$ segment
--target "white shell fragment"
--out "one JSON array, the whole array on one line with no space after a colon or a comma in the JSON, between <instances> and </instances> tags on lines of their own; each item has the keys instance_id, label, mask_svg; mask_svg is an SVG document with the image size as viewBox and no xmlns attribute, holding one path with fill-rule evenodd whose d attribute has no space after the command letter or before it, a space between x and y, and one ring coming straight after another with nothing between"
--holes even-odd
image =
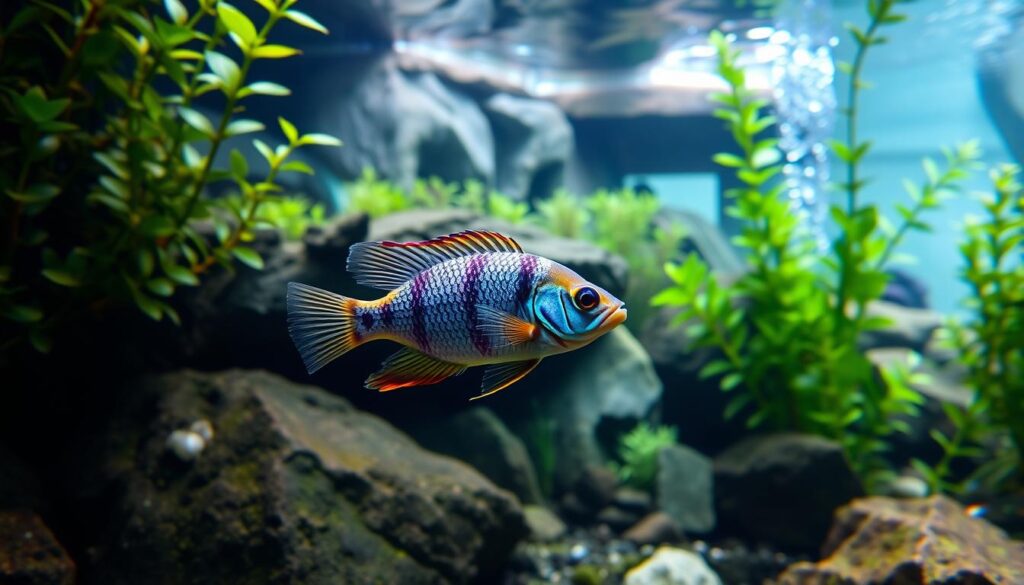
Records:
<instances>
[{"instance_id":1,"label":"white shell fragment","mask_svg":"<svg viewBox=\"0 0 1024 585\"><path fill-rule=\"evenodd\" d=\"M178 458L184 461L195 461L206 446L206 440L196 431L179 429L172 432L168 437L166 442L167 448L173 452Z\"/></svg>"},{"instance_id":2,"label":"white shell fragment","mask_svg":"<svg viewBox=\"0 0 1024 585\"><path fill-rule=\"evenodd\" d=\"M206 419L201 419L192 423L192 424L188 429L200 435L207 443L211 442L214 436L214 430L210 421Z\"/></svg>"}]
</instances>

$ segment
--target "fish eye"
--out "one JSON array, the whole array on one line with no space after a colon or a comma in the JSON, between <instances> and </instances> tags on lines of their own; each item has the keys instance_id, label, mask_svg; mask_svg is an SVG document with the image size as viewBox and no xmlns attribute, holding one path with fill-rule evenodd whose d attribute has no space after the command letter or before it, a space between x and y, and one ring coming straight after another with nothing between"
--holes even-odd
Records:
<instances>
[{"instance_id":1,"label":"fish eye","mask_svg":"<svg viewBox=\"0 0 1024 585\"><path fill-rule=\"evenodd\" d=\"M600 299L598 294L592 287L582 287L576 291L573 297L574 304L581 310L590 310L594 308L598 305Z\"/></svg>"}]
</instances>

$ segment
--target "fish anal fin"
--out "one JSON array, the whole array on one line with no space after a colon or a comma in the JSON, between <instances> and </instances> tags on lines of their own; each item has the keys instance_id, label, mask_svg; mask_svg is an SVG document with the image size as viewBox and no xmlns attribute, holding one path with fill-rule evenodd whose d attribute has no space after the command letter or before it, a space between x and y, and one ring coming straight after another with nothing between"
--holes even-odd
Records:
<instances>
[{"instance_id":1,"label":"fish anal fin","mask_svg":"<svg viewBox=\"0 0 1024 585\"><path fill-rule=\"evenodd\" d=\"M535 340L538 336L540 331L537 326L514 315L487 305L477 305L477 312L479 323L477 327L480 331L492 337L495 341L494 347L516 345Z\"/></svg>"},{"instance_id":2,"label":"fish anal fin","mask_svg":"<svg viewBox=\"0 0 1024 585\"><path fill-rule=\"evenodd\" d=\"M506 388L520 380L528 374L540 363L541 358L528 360L497 364L488 367L484 374L482 385L481 394L470 399L475 400L494 394Z\"/></svg>"},{"instance_id":3,"label":"fish anal fin","mask_svg":"<svg viewBox=\"0 0 1024 585\"><path fill-rule=\"evenodd\" d=\"M420 272L434 265L455 258L479 253L500 252L523 253L521 246L511 238L495 232L469 230L424 241L402 243L387 241L357 243L350 248L347 264L348 269L360 284L386 290L397 288Z\"/></svg>"},{"instance_id":4,"label":"fish anal fin","mask_svg":"<svg viewBox=\"0 0 1024 585\"><path fill-rule=\"evenodd\" d=\"M384 392L407 387L435 384L442 381L451 376L462 373L467 367L463 365L442 361L410 348L403 348L385 360L380 370L370 376L366 381L366 387Z\"/></svg>"}]
</instances>

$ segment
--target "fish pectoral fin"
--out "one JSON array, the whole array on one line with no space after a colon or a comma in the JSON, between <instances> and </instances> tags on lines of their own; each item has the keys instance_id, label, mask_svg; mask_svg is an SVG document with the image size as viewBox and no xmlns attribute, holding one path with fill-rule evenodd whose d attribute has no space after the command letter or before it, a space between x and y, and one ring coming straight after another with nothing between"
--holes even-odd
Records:
<instances>
[{"instance_id":1,"label":"fish pectoral fin","mask_svg":"<svg viewBox=\"0 0 1024 585\"><path fill-rule=\"evenodd\" d=\"M451 376L461 374L467 367L463 365L444 361L432 357L411 348L404 348L389 357L384 361L380 370L368 377L365 384L367 388L384 392L400 388L434 384L442 381Z\"/></svg>"},{"instance_id":2,"label":"fish pectoral fin","mask_svg":"<svg viewBox=\"0 0 1024 585\"><path fill-rule=\"evenodd\" d=\"M535 325L516 316L487 305L477 305L477 314L479 323L477 329L494 339L493 347L516 345L535 340L539 334L539 328Z\"/></svg>"},{"instance_id":3,"label":"fish pectoral fin","mask_svg":"<svg viewBox=\"0 0 1024 585\"><path fill-rule=\"evenodd\" d=\"M497 364L488 367L484 373L482 385L481 394L470 399L475 400L497 393L518 381L531 372L540 362L541 358L528 360Z\"/></svg>"}]
</instances>

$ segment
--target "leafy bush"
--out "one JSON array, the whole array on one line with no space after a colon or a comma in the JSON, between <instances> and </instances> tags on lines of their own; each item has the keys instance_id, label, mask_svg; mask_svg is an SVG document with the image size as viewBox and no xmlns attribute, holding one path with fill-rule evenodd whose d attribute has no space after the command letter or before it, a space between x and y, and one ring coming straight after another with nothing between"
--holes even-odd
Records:
<instances>
[{"instance_id":1,"label":"leafy bush","mask_svg":"<svg viewBox=\"0 0 1024 585\"><path fill-rule=\"evenodd\" d=\"M234 259L258 268L261 257L246 245L260 221L271 219L260 210L280 189L275 181L281 172L313 172L307 165L289 158L296 149L311 145L340 145L336 139L320 134L301 135L286 119L279 122L286 141L273 148L259 139L252 142L269 167L265 175L253 181L245 155L233 148L228 169L215 166L225 139L264 130L263 123L237 116L246 103L261 96L287 96L290 90L273 82L248 80L249 69L256 60L288 58L298 50L271 42L270 36L283 19L326 34L321 24L293 8L297 0L257 0L267 13L259 27L226 1L203 0L192 14L177 0L166 0L167 19L155 12L151 2L84 0L72 3L31 2L11 12L11 18L2 24L4 57L0 67L3 135L10 138L0 159L0 220L5 230L0 255L0 304L6 348L26 334L38 350L48 350L51 333L65 317L75 316L119 300L130 300L150 318L179 320L168 300L179 286L194 286L213 265L231 266ZM207 186L216 182L233 182L243 201L207 198ZM211 239L199 226L213 222L217 236ZM206 113L218 103L221 108L212 119Z\"/></svg>"},{"instance_id":2,"label":"leafy bush","mask_svg":"<svg viewBox=\"0 0 1024 585\"><path fill-rule=\"evenodd\" d=\"M363 169L362 174L358 180L352 183L349 189L346 211L360 213L365 213L371 217L378 217L408 209L413 206L412 201L400 188L385 179L378 179L375 171L368 167Z\"/></svg>"},{"instance_id":3,"label":"leafy bush","mask_svg":"<svg viewBox=\"0 0 1024 585\"><path fill-rule=\"evenodd\" d=\"M580 239L584 238L591 220L590 212L581 199L560 188L549 198L537 204L537 213L536 222L554 235L572 239Z\"/></svg>"},{"instance_id":4,"label":"leafy bush","mask_svg":"<svg viewBox=\"0 0 1024 585\"><path fill-rule=\"evenodd\" d=\"M254 228L279 228L288 240L300 240L310 226L323 226L326 215L324 206L319 203L314 203L300 196L267 196L260 204L257 214L253 219ZM246 201L243 197L235 195L223 202L226 207L231 209L238 215L244 212Z\"/></svg>"},{"instance_id":5,"label":"leafy bush","mask_svg":"<svg viewBox=\"0 0 1024 585\"><path fill-rule=\"evenodd\" d=\"M658 468L658 454L663 448L676 444L677 440L677 432L675 428L668 426L653 427L649 423L641 422L629 432L621 437L617 455L622 463L615 468L621 481L639 489L647 490L653 487Z\"/></svg>"},{"instance_id":6,"label":"leafy bush","mask_svg":"<svg viewBox=\"0 0 1024 585\"><path fill-rule=\"evenodd\" d=\"M931 434L943 451L943 456L934 467L918 461L914 464L935 491L964 492L970 481L953 481L953 462L962 458L976 459L983 464L968 480L981 479L985 487L996 489L1008 479L1019 483L1024 477L1020 465L1024 451L1024 267L1021 257L1024 241L1024 191L1017 179L1021 170L1016 165L1006 165L990 171L995 193L983 201L985 217L968 221L960 250L965 262L963 277L973 292L964 305L971 313L965 324L952 323L945 334L967 370L967 381L974 390L972 402L963 410L951 404L945 405L945 412L956 427L952 437L933 429ZM983 444L996 445L996 456L981 460L991 452L981 448Z\"/></svg>"},{"instance_id":7,"label":"leafy bush","mask_svg":"<svg viewBox=\"0 0 1024 585\"><path fill-rule=\"evenodd\" d=\"M865 181L858 174L858 163L870 149L870 143L856 141L857 90L865 84L859 77L866 49L881 42L877 28L901 18L891 13L892 2L872 2L871 24L866 33L850 27L859 47L854 65L841 68L852 73L847 143L834 143L835 153L847 164L846 206L831 209L838 233L827 255L816 252L814 241L802 229L777 178L780 169L776 138L765 136L776 120L760 113L767 103L755 98L746 87L744 71L736 65L737 53L717 31L710 37L719 54L719 72L731 91L713 96L723 107L714 113L725 121L741 152L716 154L717 163L735 170L742 187L726 193L733 200L728 212L743 225L734 243L747 251L748 272L732 285L719 284L702 261L693 254L682 264L665 267L674 285L656 296L654 303L681 307L677 322L687 322L698 346L717 348L723 356L704 367L701 376L721 376L721 389L734 394L725 412L726 418L745 412L749 427L764 426L815 433L838 440L871 488L890 476L883 456L890 433L909 430L902 417L915 414L921 399L909 385L924 381L912 371L913 362L881 370L880 375L856 343L865 332L887 326L887 321L867 315L867 306L881 297L887 283L886 268L896 248L908 231L927 229L921 214L937 207L966 175L978 153L973 142L947 153L945 170L928 159L924 164L926 179L920 187L906 183L913 206L896 205L901 220L895 229L887 229L877 206L860 204L857 196Z\"/></svg>"}]
</instances>

